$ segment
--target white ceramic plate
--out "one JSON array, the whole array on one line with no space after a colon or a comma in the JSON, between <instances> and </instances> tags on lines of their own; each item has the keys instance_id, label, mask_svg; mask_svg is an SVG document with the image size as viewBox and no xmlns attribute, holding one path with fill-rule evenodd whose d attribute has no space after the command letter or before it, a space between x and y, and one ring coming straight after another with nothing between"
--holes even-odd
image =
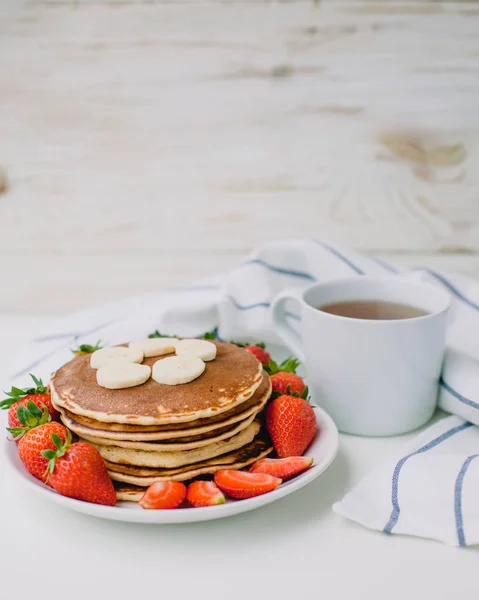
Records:
<instances>
[{"instance_id":1,"label":"white ceramic plate","mask_svg":"<svg viewBox=\"0 0 479 600\"><path fill-rule=\"evenodd\" d=\"M212 328L217 312L208 310L217 302L215 286L206 285L184 290L178 293L162 292L88 308L59 319L27 346L15 365L11 383L20 387L30 384L28 373L32 372L47 380L52 371L72 358L71 348L79 343L94 343L99 339L108 344L117 344L129 339L141 338L156 328L164 331L163 323L168 322L170 326L166 333L174 332L186 336L198 334ZM314 457L314 465L305 473L284 483L273 492L247 500L231 500L220 506L200 508L186 508L171 510L144 510L137 503L121 502L114 507L107 507L63 497L30 475L23 466L17 455L16 444L6 441L5 454L8 462L20 479L32 493L38 493L48 500L79 512L102 518L131 522L154 523L179 523L200 521L221 518L248 511L275 501L310 483L325 471L335 458L338 448L338 431L332 419L320 408L316 408L319 432L306 454ZM268 345L268 349L276 360L282 360L287 354L284 348Z\"/></svg>"},{"instance_id":2,"label":"white ceramic plate","mask_svg":"<svg viewBox=\"0 0 479 600\"><path fill-rule=\"evenodd\" d=\"M6 441L5 453L7 461L19 478L32 493L36 493L50 501L79 512L102 518L130 522L161 524L195 522L222 518L249 511L273 502L292 493L306 485L321 475L333 461L338 451L339 440L337 428L332 420L326 412L315 406L319 432L312 444L305 454L314 457L314 464L308 471L282 484L274 491L254 498L243 500L227 500L225 504L213 507L195 508L184 508L172 510L144 510L137 503L125 502L120 502L113 507L99 505L76 500L61 496L29 474L20 461L15 443Z\"/></svg>"}]
</instances>

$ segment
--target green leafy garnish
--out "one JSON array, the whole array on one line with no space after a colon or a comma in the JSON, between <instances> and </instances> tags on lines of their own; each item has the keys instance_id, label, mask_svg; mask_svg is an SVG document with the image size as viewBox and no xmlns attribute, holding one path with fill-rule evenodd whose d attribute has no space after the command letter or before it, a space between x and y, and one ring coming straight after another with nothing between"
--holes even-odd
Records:
<instances>
[{"instance_id":1,"label":"green leafy garnish","mask_svg":"<svg viewBox=\"0 0 479 600\"><path fill-rule=\"evenodd\" d=\"M79 345L78 347L71 350L75 355L79 355L90 354L102 348L101 341L99 340L95 345L83 344Z\"/></svg>"}]
</instances>

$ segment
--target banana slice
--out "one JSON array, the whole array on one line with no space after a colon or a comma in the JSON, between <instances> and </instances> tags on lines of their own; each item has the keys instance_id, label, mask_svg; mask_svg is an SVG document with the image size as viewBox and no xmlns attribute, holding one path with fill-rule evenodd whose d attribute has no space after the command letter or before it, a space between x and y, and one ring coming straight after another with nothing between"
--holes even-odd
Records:
<instances>
[{"instance_id":1,"label":"banana slice","mask_svg":"<svg viewBox=\"0 0 479 600\"><path fill-rule=\"evenodd\" d=\"M210 361L215 359L217 350L216 345L209 341L196 339L185 339L175 342L175 348L177 356L187 356L185 355L195 356L205 361Z\"/></svg>"},{"instance_id":2,"label":"banana slice","mask_svg":"<svg viewBox=\"0 0 479 600\"><path fill-rule=\"evenodd\" d=\"M98 369L107 364L113 359L117 359L121 358L126 360L131 363L142 363L144 355L142 351L138 349L118 346L113 347L104 347L92 353L90 360L90 366L95 369Z\"/></svg>"},{"instance_id":3,"label":"banana slice","mask_svg":"<svg viewBox=\"0 0 479 600\"><path fill-rule=\"evenodd\" d=\"M119 389L128 388L140 385L146 382L150 377L151 373L151 369L148 365L144 365L130 362L122 358L112 360L97 370L97 383L101 386L108 389Z\"/></svg>"},{"instance_id":4,"label":"banana slice","mask_svg":"<svg viewBox=\"0 0 479 600\"><path fill-rule=\"evenodd\" d=\"M169 385L178 385L188 383L200 376L204 372L206 364L199 357L191 356L179 356L167 357L158 361L153 365L152 372L152 378L159 383Z\"/></svg>"},{"instance_id":5,"label":"banana slice","mask_svg":"<svg viewBox=\"0 0 479 600\"><path fill-rule=\"evenodd\" d=\"M178 340L175 338L153 338L151 339L147 339L135 341L129 343L129 348L143 352L144 357L150 357L161 356L175 352L175 344Z\"/></svg>"}]
</instances>

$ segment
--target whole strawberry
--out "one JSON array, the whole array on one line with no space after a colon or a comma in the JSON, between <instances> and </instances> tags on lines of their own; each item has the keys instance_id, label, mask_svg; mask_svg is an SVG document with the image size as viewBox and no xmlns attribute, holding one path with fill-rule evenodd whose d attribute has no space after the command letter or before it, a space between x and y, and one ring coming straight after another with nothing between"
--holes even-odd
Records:
<instances>
[{"instance_id":1,"label":"whole strawberry","mask_svg":"<svg viewBox=\"0 0 479 600\"><path fill-rule=\"evenodd\" d=\"M271 358L269 353L265 349L265 343L256 343L258 344L244 346L244 349L252 354L265 366L269 365Z\"/></svg>"},{"instance_id":2,"label":"whole strawberry","mask_svg":"<svg viewBox=\"0 0 479 600\"><path fill-rule=\"evenodd\" d=\"M301 456L313 440L317 429L316 417L313 409L305 398L287 395L282 395L273 400L267 407L266 416L266 426L277 454L281 458L292 456ZM307 388L303 394L307 396Z\"/></svg>"},{"instance_id":3,"label":"whole strawberry","mask_svg":"<svg viewBox=\"0 0 479 600\"><path fill-rule=\"evenodd\" d=\"M295 373L279 372L270 377L273 392L282 395L287 394L301 397L305 390L306 386L302 378Z\"/></svg>"},{"instance_id":4,"label":"whole strawberry","mask_svg":"<svg viewBox=\"0 0 479 600\"><path fill-rule=\"evenodd\" d=\"M299 365L299 361L296 359L291 357L278 364L271 359L268 366L266 369L270 376L272 386L273 394L277 396L285 394L302 396L306 388L306 386L303 380L295 371Z\"/></svg>"},{"instance_id":5,"label":"whole strawberry","mask_svg":"<svg viewBox=\"0 0 479 600\"><path fill-rule=\"evenodd\" d=\"M0 402L0 408L4 409L8 409L8 424L10 428L20 427L22 425L17 416L17 410L20 405L26 407L29 401L33 402L37 406L41 409L46 406L52 420L59 421L59 414L52 404L51 396L47 388L41 380L30 374L36 387L21 389L13 386L9 392L6 392L7 398Z\"/></svg>"},{"instance_id":6,"label":"whole strawberry","mask_svg":"<svg viewBox=\"0 0 479 600\"><path fill-rule=\"evenodd\" d=\"M113 506L116 502L116 493L103 460L98 450L88 443L82 442L71 443L71 434L68 430L67 439L63 442L55 437L53 439L57 450L46 450L41 453L48 461L48 475L47 482L59 494L76 499L98 504Z\"/></svg>"},{"instance_id":7,"label":"whole strawberry","mask_svg":"<svg viewBox=\"0 0 479 600\"><path fill-rule=\"evenodd\" d=\"M25 433L18 443L18 449L19 457L23 464L33 476L45 482L47 475L48 459L42 455L42 451L47 450L56 450L56 446L54 440L55 435L61 444L66 441L68 434L67 428L57 422L52 421L33 428Z\"/></svg>"}]
</instances>

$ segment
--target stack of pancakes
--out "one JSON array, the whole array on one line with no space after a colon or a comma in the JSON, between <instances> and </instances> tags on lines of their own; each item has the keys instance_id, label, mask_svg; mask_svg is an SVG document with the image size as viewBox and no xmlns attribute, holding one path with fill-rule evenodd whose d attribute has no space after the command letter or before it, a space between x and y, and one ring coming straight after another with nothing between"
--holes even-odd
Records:
<instances>
[{"instance_id":1,"label":"stack of pancakes","mask_svg":"<svg viewBox=\"0 0 479 600\"><path fill-rule=\"evenodd\" d=\"M217 358L207 363L204 373L192 382L174 386L160 384L151 379L139 386L116 390L100 387L96 380L96 370L90 367L90 355L78 356L55 372L51 380L52 399L65 425L83 440L93 444L104 458L109 473L116 486L118 500L139 501L147 486L157 480L170 480L186 481L200 475L212 474L222 468L242 468L269 454L273 448L262 427L261 413L271 394L271 383L258 360L248 352L232 344L214 342L217 347ZM164 357L144 358L143 364L151 365Z\"/></svg>"}]
</instances>

